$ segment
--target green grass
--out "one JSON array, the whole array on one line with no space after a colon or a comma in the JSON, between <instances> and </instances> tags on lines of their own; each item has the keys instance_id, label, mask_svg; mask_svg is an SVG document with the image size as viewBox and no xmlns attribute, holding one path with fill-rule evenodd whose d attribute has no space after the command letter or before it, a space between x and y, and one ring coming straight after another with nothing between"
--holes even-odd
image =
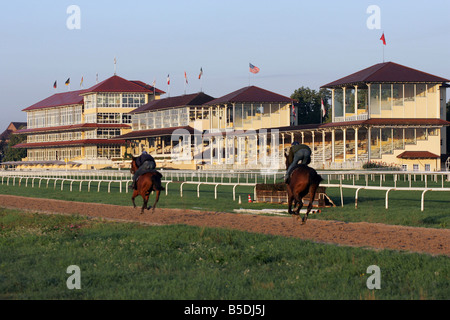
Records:
<instances>
[{"instance_id":1,"label":"green grass","mask_svg":"<svg viewBox=\"0 0 450 320\"><path fill-rule=\"evenodd\" d=\"M330 208L323 208L320 214L309 215L311 219L339 220L349 222L357 222L361 221L422 227L441 228L450 228L450 211L448 207L450 196L448 192L427 192L425 196L425 210L421 212L420 207L421 191L390 191L389 196L389 209L385 210L385 191L359 190L358 209L355 209L355 189L343 189L344 203L344 208L341 204L339 188L328 188L327 193L337 206ZM270 208L287 210L287 205L283 204L253 203L247 203L249 193L253 199L254 188L246 186L236 186L236 200L233 201L232 186L217 186L217 199L214 199L214 185L200 185L200 197L197 197L197 186L192 184L183 184L183 197L180 197L180 183L169 183L167 197L163 191L157 207L164 208L194 209L224 212L231 212L235 209L263 209ZM125 193L125 182L121 194L117 183L111 184L111 193L107 192L108 187L106 183L101 184L100 192L97 192L97 183L92 183L89 193L87 183L82 184L82 192L79 191L79 182L73 182L73 191L69 191L71 185L66 181L61 192L60 180L55 187L51 179L48 189L44 181L39 189L36 183L33 189L30 181L27 187L22 183L23 186L0 184L0 194L6 194L73 201L113 204L127 206L131 205L131 193ZM388 178L382 183L393 187L393 181ZM369 185L379 185L379 180L370 181ZM142 204L140 196L136 201L138 206ZM365 184L364 180L358 180L356 184ZM150 199L151 205L154 200L154 194ZM242 204L237 203L240 195ZM408 184L403 181L397 185ZM347 185L352 182L347 180ZM427 186L432 186L430 181ZM330 181L335 184L338 181Z\"/></svg>"},{"instance_id":2,"label":"green grass","mask_svg":"<svg viewBox=\"0 0 450 320\"><path fill-rule=\"evenodd\" d=\"M181 225L173 226L145 226L133 223L112 223L78 216L46 215L0 209L0 299L191 299L195 300L210 299L243 300L274 299L278 300L333 299L448 299L450 284L449 258L441 256L435 257L423 254L404 253L386 250L380 251L321 244L289 238L210 228L200 228ZM369 276L366 272L369 265L378 265L381 270L381 290L369 290L365 284ZM69 290L65 283L70 275L65 272L69 265L78 265L81 271L81 290Z\"/></svg>"}]
</instances>

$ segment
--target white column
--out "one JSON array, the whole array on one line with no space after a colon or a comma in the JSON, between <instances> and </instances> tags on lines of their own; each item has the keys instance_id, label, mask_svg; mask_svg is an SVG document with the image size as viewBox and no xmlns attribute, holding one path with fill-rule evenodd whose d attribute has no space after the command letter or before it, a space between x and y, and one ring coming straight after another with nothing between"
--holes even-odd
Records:
<instances>
[{"instance_id":1,"label":"white column","mask_svg":"<svg viewBox=\"0 0 450 320\"><path fill-rule=\"evenodd\" d=\"M322 131L322 150L323 164L325 164L325 131Z\"/></svg>"},{"instance_id":2,"label":"white column","mask_svg":"<svg viewBox=\"0 0 450 320\"><path fill-rule=\"evenodd\" d=\"M311 131L312 135L312 149L311 147L312 151L312 160L313 164L315 162L315 158L314 145L314 139L315 135L314 131Z\"/></svg>"},{"instance_id":3,"label":"white column","mask_svg":"<svg viewBox=\"0 0 450 320\"><path fill-rule=\"evenodd\" d=\"M331 98L332 102L331 102L332 104L332 122L335 122L335 112L334 101L334 97L335 89L331 89L332 93L332 100Z\"/></svg>"},{"instance_id":4,"label":"white column","mask_svg":"<svg viewBox=\"0 0 450 320\"><path fill-rule=\"evenodd\" d=\"M355 162L359 161L358 160L358 128L356 128L358 127L354 128L355 134Z\"/></svg>"},{"instance_id":5,"label":"white column","mask_svg":"<svg viewBox=\"0 0 450 320\"><path fill-rule=\"evenodd\" d=\"M358 104L357 106L358 93L357 95L358 86L356 84L355 87L355 99L354 103L355 115L355 120L357 120L357 114L358 116L357 108Z\"/></svg>"},{"instance_id":6,"label":"white column","mask_svg":"<svg viewBox=\"0 0 450 320\"><path fill-rule=\"evenodd\" d=\"M335 162L335 129L332 129L331 133L332 131L332 162Z\"/></svg>"},{"instance_id":7,"label":"white column","mask_svg":"<svg viewBox=\"0 0 450 320\"><path fill-rule=\"evenodd\" d=\"M346 162L346 128L344 128L342 129L343 133L343 162Z\"/></svg>"}]
</instances>

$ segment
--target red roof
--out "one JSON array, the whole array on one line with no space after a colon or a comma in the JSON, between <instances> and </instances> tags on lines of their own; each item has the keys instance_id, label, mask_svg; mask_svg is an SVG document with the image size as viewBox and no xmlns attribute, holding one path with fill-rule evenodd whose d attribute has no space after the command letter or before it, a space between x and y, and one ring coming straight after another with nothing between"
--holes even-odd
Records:
<instances>
[{"instance_id":1,"label":"red roof","mask_svg":"<svg viewBox=\"0 0 450 320\"><path fill-rule=\"evenodd\" d=\"M85 123L83 124L69 125L63 126L51 127L24 129L16 131L15 134L26 134L42 132L57 131L77 131L81 129L104 128L108 128L112 129L117 128L131 128L131 126L127 124L109 124L89 123Z\"/></svg>"},{"instance_id":2,"label":"red roof","mask_svg":"<svg viewBox=\"0 0 450 320\"><path fill-rule=\"evenodd\" d=\"M449 82L450 80L436 76L392 62L388 62L384 63L380 63L359 71L335 81L322 86L321 88L341 87L342 86L360 83L381 83L385 82L390 83L398 82L405 83L421 83L425 82L432 83L442 83Z\"/></svg>"},{"instance_id":3,"label":"red roof","mask_svg":"<svg viewBox=\"0 0 450 320\"><path fill-rule=\"evenodd\" d=\"M427 151L404 151L404 152L398 155L397 158L410 159L432 159L439 158L441 157L437 155Z\"/></svg>"},{"instance_id":4,"label":"red roof","mask_svg":"<svg viewBox=\"0 0 450 320\"><path fill-rule=\"evenodd\" d=\"M85 90L84 93L103 92L123 92L144 93L153 93L153 87L146 84L140 81L129 81L116 75L115 75Z\"/></svg>"},{"instance_id":5,"label":"red roof","mask_svg":"<svg viewBox=\"0 0 450 320\"><path fill-rule=\"evenodd\" d=\"M62 93L58 93L51 96L32 105L22 110L23 111L28 111L37 109L55 107L59 106L70 105L83 104L83 97L79 95L85 92L84 90L79 90L75 91L71 91Z\"/></svg>"},{"instance_id":6,"label":"red roof","mask_svg":"<svg viewBox=\"0 0 450 320\"><path fill-rule=\"evenodd\" d=\"M278 94L255 86L248 86L240 89L221 97L206 103L208 105L213 105L231 103L262 103L266 102L283 103L292 103L293 99Z\"/></svg>"},{"instance_id":7,"label":"red roof","mask_svg":"<svg viewBox=\"0 0 450 320\"><path fill-rule=\"evenodd\" d=\"M17 144L12 148L30 148L51 147L67 146L82 145L121 145L125 144L125 140L121 140L99 139L86 139L84 140L59 141L51 142L26 143Z\"/></svg>"},{"instance_id":8,"label":"red roof","mask_svg":"<svg viewBox=\"0 0 450 320\"><path fill-rule=\"evenodd\" d=\"M188 106L190 105L195 106L201 105L214 100L214 98L202 92L198 93L165 98L163 99L154 100L148 103L143 105L132 111L129 113L139 113L161 109L173 108L177 107Z\"/></svg>"},{"instance_id":9,"label":"red roof","mask_svg":"<svg viewBox=\"0 0 450 320\"><path fill-rule=\"evenodd\" d=\"M141 81L137 80L131 80L131 82L132 82L139 85L152 91L155 91L155 93L164 94L165 92L157 88L147 84Z\"/></svg>"}]
</instances>

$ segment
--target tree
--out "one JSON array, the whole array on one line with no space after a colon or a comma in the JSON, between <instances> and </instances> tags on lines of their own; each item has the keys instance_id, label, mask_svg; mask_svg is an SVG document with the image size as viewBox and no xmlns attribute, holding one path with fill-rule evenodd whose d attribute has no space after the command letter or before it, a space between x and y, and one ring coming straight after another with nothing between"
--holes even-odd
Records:
<instances>
[{"instance_id":1,"label":"tree","mask_svg":"<svg viewBox=\"0 0 450 320\"><path fill-rule=\"evenodd\" d=\"M5 151L3 161L20 161L27 156L27 154L26 149L20 148L13 148L13 145L14 146L25 141L27 136L23 135L12 134L11 136L8 144Z\"/></svg>"},{"instance_id":2,"label":"tree","mask_svg":"<svg viewBox=\"0 0 450 320\"><path fill-rule=\"evenodd\" d=\"M7 144L5 140L5 139L1 138L3 139L0 139L0 162L2 162L5 155L6 150L7 146Z\"/></svg>"},{"instance_id":3,"label":"tree","mask_svg":"<svg viewBox=\"0 0 450 320\"><path fill-rule=\"evenodd\" d=\"M290 98L297 100L296 106L297 118L295 125L306 124L323 123L328 122L331 120L329 116L330 105L331 93L328 89L323 88L318 91L311 89L307 87L302 87L294 91ZM326 113L324 118L322 118L321 103L322 99L323 101Z\"/></svg>"},{"instance_id":4,"label":"tree","mask_svg":"<svg viewBox=\"0 0 450 320\"><path fill-rule=\"evenodd\" d=\"M447 127L446 133L447 147L447 154L450 154L450 127ZM449 121L450 121L450 100L449 100L446 105L446 120Z\"/></svg>"}]
</instances>

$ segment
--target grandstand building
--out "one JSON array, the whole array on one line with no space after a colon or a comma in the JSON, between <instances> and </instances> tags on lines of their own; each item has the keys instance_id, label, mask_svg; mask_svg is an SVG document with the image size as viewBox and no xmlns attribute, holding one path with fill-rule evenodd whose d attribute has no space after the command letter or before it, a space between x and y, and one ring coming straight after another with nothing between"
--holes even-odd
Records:
<instances>
[{"instance_id":1,"label":"grandstand building","mask_svg":"<svg viewBox=\"0 0 450 320\"><path fill-rule=\"evenodd\" d=\"M24 109L27 114L27 129L17 130L15 134L23 134L27 136L27 141L14 147L27 149L27 157L15 165L31 168L39 168L65 166L76 167L84 169L99 168L113 165L114 160L122 158L125 151L125 140L112 140L110 139L131 130L131 116L129 112L152 100L157 99L164 92L140 81L130 81L115 75L87 89L55 94Z\"/></svg>"}]
</instances>

